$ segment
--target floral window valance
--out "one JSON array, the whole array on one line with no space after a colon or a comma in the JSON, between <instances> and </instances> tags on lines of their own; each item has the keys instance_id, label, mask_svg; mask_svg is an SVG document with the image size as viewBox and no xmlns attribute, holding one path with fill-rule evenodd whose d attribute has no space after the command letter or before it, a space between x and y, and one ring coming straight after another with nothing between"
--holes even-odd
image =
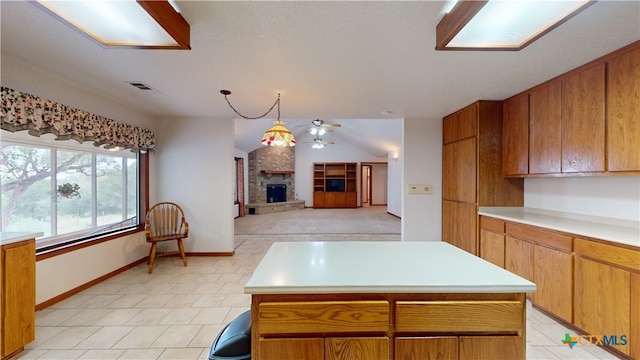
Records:
<instances>
[{"instance_id":1,"label":"floral window valance","mask_svg":"<svg viewBox=\"0 0 640 360\"><path fill-rule=\"evenodd\" d=\"M144 152L155 149L155 138L152 131L123 123L78 109L8 88L1 87L2 105L0 119L0 124L2 129L13 132L27 130L30 135L37 136L48 133L54 134L57 140L73 139L81 143L85 141L92 141L95 146L104 146L108 148L118 147L131 150L135 152L140 151Z\"/></svg>"}]
</instances>

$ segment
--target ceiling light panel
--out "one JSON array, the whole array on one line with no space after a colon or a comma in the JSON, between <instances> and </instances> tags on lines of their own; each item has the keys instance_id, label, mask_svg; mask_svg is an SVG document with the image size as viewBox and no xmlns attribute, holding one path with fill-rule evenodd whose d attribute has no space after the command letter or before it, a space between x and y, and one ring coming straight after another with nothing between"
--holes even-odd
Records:
<instances>
[{"instance_id":1,"label":"ceiling light panel","mask_svg":"<svg viewBox=\"0 0 640 360\"><path fill-rule=\"evenodd\" d=\"M38 3L56 15L106 46L149 46L172 47L178 46L178 42L171 36L134 0L126 1L72 1L38 0Z\"/></svg>"},{"instance_id":2,"label":"ceiling light panel","mask_svg":"<svg viewBox=\"0 0 640 360\"><path fill-rule=\"evenodd\" d=\"M438 27L437 49L471 49L504 50L519 50L557 26L589 5L593 4L593 0L579 0L551 1L539 0L535 1L513 0L491 0L489 1L460 1L443 18Z\"/></svg>"}]
</instances>

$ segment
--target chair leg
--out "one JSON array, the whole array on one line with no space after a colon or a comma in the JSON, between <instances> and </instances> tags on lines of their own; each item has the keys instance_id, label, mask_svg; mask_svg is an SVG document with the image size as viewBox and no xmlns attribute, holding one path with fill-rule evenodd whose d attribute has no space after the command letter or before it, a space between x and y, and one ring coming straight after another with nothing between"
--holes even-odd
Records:
<instances>
[{"instance_id":1,"label":"chair leg","mask_svg":"<svg viewBox=\"0 0 640 360\"><path fill-rule=\"evenodd\" d=\"M153 270L153 264L155 259L156 253L157 244L155 243L153 243L151 247L148 263L149 265L148 269L148 273L151 274Z\"/></svg>"},{"instance_id":2,"label":"chair leg","mask_svg":"<svg viewBox=\"0 0 640 360\"><path fill-rule=\"evenodd\" d=\"M184 267L188 266L187 265L187 261L185 253L183 244L182 239L177 239L179 249L181 258L182 258Z\"/></svg>"}]
</instances>

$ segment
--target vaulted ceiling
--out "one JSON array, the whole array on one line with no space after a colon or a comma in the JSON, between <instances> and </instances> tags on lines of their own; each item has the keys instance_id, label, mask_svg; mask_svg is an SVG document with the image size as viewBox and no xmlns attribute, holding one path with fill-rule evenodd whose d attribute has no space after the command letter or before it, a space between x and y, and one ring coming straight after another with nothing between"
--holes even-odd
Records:
<instances>
[{"instance_id":1,"label":"vaulted ceiling","mask_svg":"<svg viewBox=\"0 0 640 360\"><path fill-rule=\"evenodd\" d=\"M191 50L140 50L104 48L27 1L1 1L1 56L25 62L52 74L72 81L153 116L174 117L237 118L218 91L231 89L230 101L242 112L252 116L263 113L281 92L282 119L296 131L304 131L304 126L316 118L342 123L341 134L345 140L373 144L370 151L377 154L384 151L378 142L399 141L396 129L401 118L412 117L434 121L478 99L503 99L623 46L640 39L640 1L599 1L520 52L435 52L435 27L442 15L443 1L324 2L320 1L277 2L215 1L176 1L184 16L191 26ZM256 134L270 126L270 120L237 120L236 145L248 152ZM128 85L128 81L142 81L156 90L144 92ZM370 135L367 128L383 126ZM384 139L390 133L394 139Z\"/></svg>"}]
</instances>

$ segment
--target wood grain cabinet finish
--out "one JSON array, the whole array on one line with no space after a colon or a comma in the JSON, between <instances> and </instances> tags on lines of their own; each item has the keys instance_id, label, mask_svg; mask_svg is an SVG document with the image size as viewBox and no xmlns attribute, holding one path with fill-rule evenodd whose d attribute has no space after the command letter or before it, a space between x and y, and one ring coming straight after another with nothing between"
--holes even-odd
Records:
<instances>
[{"instance_id":1,"label":"wood grain cabinet finish","mask_svg":"<svg viewBox=\"0 0 640 360\"><path fill-rule=\"evenodd\" d=\"M568 322L573 320L572 315L573 303L572 305L573 287L573 257L571 253L564 252L543 246L534 245L534 276L533 281L537 286L537 291L531 296L535 303Z\"/></svg>"},{"instance_id":2,"label":"wood grain cabinet finish","mask_svg":"<svg viewBox=\"0 0 640 360\"><path fill-rule=\"evenodd\" d=\"M480 233L480 257L502 268L505 268L505 235L497 233L481 228Z\"/></svg>"},{"instance_id":3,"label":"wood grain cabinet finish","mask_svg":"<svg viewBox=\"0 0 640 360\"><path fill-rule=\"evenodd\" d=\"M503 173L505 177L599 175L615 175L619 173L640 174L640 81L640 40L627 46L505 100L504 104ZM528 104L528 130L525 125L527 118L524 110ZM528 164L523 158L528 144ZM524 136L526 129L529 137Z\"/></svg>"},{"instance_id":4,"label":"wood grain cabinet finish","mask_svg":"<svg viewBox=\"0 0 640 360\"><path fill-rule=\"evenodd\" d=\"M357 163L345 163L334 162L330 163L313 163L313 208L353 208L357 207ZM330 189L328 184L333 181L337 181L342 182L344 188L340 190L336 189Z\"/></svg>"},{"instance_id":5,"label":"wood grain cabinet finish","mask_svg":"<svg viewBox=\"0 0 640 360\"><path fill-rule=\"evenodd\" d=\"M457 293L453 294L411 293L367 293L359 294L284 294L252 295L252 358L256 360L320 359L341 360L364 359L368 360L415 359L458 359L463 352L468 359L490 358L513 359L524 359L526 322L526 297L524 293ZM304 300L310 297L315 300L311 301Z\"/></svg>"},{"instance_id":6,"label":"wood grain cabinet finish","mask_svg":"<svg viewBox=\"0 0 640 360\"><path fill-rule=\"evenodd\" d=\"M583 70L566 78L562 82L562 173L593 172L605 172L605 63L597 65Z\"/></svg>"},{"instance_id":7,"label":"wood grain cabinet finish","mask_svg":"<svg viewBox=\"0 0 640 360\"><path fill-rule=\"evenodd\" d=\"M505 100L503 106L503 175L508 177L511 176L523 176L529 174L529 93L524 93Z\"/></svg>"},{"instance_id":8,"label":"wood grain cabinet finish","mask_svg":"<svg viewBox=\"0 0 640 360\"><path fill-rule=\"evenodd\" d=\"M533 268L534 244L515 238L506 235L505 242L505 269L530 281L534 282L533 273Z\"/></svg>"},{"instance_id":9,"label":"wood grain cabinet finish","mask_svg":"<svg viewBox=\"0 0 640 360\"><path fill-rule=\"evenodd\" d=\"M3 359L22 350L24 346L35 339L35 240L28 240L2 246L0 250L1 254L0 286L1 290L0 297L0 312L1 316L0 335L0 351Z\"/></svg>"},{"instance_id":10,"label":"wood grain cabinet finish","mask_svg":"<svg viewBox=\"0 0 640 360\"><path fill-rule=\"evenodd\" d=\"M503 110L502 101L478 101L448 116L443 119L443 201L442 234L443 240L475 255L479 252L479 233L477 209L480 206L523 206L523 179L515 178L505 179L502 174L502 135L503 129L502 122Z\"/></svg>"},{"instance_id":11,"label":"wood grain cabinet finish","mask_svg":"<svg viewBox=\"0 0 640 360\"><path fill-rule=\"evenodd\" d=\"M562 88L560 80L535 89L530 92L529 155L529 174L549 174L561 172L561 141L562 99L561 92Z\"/></svg>"},{"instance_id":12,"label":"wood grain cabinet finish","mask_svg":"<svg viewBox=\"0 0 640 360\"><path fill-rule=\"evenodd\" d=\"M608 170L613 172L624 171L640 171L640 80L640 46L632 51L626 52L608 61L607 76L607 150Z\"/></svg>"}]
</instances>

